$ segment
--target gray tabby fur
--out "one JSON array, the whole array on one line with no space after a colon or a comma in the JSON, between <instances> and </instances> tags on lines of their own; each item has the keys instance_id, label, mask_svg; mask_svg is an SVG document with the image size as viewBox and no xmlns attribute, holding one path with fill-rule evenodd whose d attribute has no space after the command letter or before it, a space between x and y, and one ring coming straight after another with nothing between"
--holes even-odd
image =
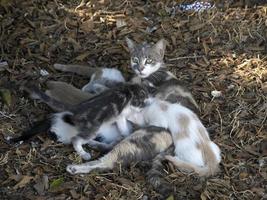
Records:
<instances>
[{"instance_id":1,"label":"gray tabby fur","mask_svg":"<svg viewBox=\"0 0 267 200\"><path fill-rule=\"evenodd\" d=\"M191 109L197 113L199 109L197 104L189 90L169 71L167 69L164 62L164 55L166 47L166 42L162 39L153 45L145 43L143 44L134 44L136 43L127 37L126 40L131 56L131 69L135 72L136 76L130 81L132 82L141 84L147 86L154 96L162 100L168 101L172 103L178 103Z\"/></svg>"}]
</instances>

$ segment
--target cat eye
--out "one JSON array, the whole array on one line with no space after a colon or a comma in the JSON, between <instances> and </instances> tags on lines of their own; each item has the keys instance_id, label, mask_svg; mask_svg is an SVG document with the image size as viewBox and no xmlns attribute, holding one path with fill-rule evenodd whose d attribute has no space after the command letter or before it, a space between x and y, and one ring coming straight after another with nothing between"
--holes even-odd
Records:
<instances>
[{"instance_id":1,"label":"cat eye","mask_svg":"<svg viewBox=\"0 0 267 200\"><path fill-rule=\"evenodd\" d=\"M148 58L146 60L146 64L151 64L153 62L152 59Z\"/></svg>"},{"instance_id":2,"label":"cat eye","mask_svg":"<svg viewBox=\"0 0 267 200\"><path fill-rule=\"evenodd\" d=\"M136 57L133 57L132 60L133 63L138 63L139 61L140 60Z\"/></svg>"}]
</instances>

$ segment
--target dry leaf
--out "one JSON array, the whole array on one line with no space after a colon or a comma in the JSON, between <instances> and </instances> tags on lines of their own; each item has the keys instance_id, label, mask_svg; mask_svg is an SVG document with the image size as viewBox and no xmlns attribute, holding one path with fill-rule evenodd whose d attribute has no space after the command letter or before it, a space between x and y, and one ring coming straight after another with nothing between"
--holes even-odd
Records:
<instances>
[{"instance_id":1,"label":"dry leaf","mask_svg":"<svg viewBox=\"0 0 267 200\"><path fill-rule=\"evenodd\" d=\"M12 188L16 189L24 187L33 179L35 178L31 176L23 176L22 179Z\"/></svg>"},{"instance_id":2,"label":"dry leaf","mask_svg":"<svg viewBox=\"0 0 267 200\"><path fill-rule=\"evenodd\" d=\"M89 19L91 20L89 20L82 22L81 26L80 27L82 30L83 31L87 33L93 30L94 28L94 24L93 20Z\"/></svg>"}]
</instances>

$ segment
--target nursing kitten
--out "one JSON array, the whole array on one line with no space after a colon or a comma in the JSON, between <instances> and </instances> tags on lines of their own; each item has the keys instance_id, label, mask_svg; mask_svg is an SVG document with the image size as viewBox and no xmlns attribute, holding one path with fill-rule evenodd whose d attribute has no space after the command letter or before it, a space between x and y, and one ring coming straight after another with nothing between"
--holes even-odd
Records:
<instances>
[{"instance_id":1,"label":"nursing kitten","mask_svg":"<svg viewBox=\"0 0 267 200\"><path fill-rule=\"evenodd\" d=\"M195 112L198 112L199 109L197 104L192 95L171 72L167 70L164 61L164 56L166 45L166 41L162 39L155 44L154 45L146 43L140 44L134 44L136 43L127 37L126 40L131 56L131 69L135 72L136 76L130 82L138 83L142 85L146 85L149 89L156 97L169 102L174 103L178 103L183 105L189 108Z\"/></svg>"},{"instance_id":2,"label":"nursing kitten","mask_svg":"<svg viewBox=\"0 0 267 200\"><path fill-rule=\"evenodd\" d=\"M38 95L33 95L31 90L28 91L33 98L37 99L41 96L44 103L51 107L55 111L64 111L69 108L91 98L109 88L115 87L125 81L120 71L116 69L110 68L92 68L87 66L79 65L65 65L55 64L54 67L59 70L71 72L84 75L89 76L91 75L89 83L84 86L82 90L79 89L67 83L59 81L48 81L47 84L48 90L46 90L45 94L41 93ZM34 123L32 127L28 130L24 131L21 136L14 138L9 138L9 143L14 143L21 142L27 140L36 135L43 132L48 132L50 136L57 141L65 144L69 144L73 136L77 135L77 130L71 126L66 127L61 130L57 129L62 126L54 124L62 124L61 118L62 112L61 114L57 114L44 120ZM91 148L97 146L98 150L103 150L105 146L106 151L112 148L113 143L117 141L117 139L120 134L118 129L116 125L102 126L96 139L102 141L100 142L105 143L108 145L99 144L95 143L91 144ZM27 91L27 87L23 89ZM50 101L55 100L57 101Z\"/></svg>"},{"instance_id":3,"label":"nursing kitten","mask_svg":"<svg viewBox=\"0 0 267 200\"><path fill-rule=\"evenodd\" d=\"M209 135L206 129L201 122L197 115L189 109L179 104L172 104L168 102L160 100L156 98L152 100L150 105L145 107L140 115L143 119L145 124L150 125L158 126L167 129L171 132L173 141L175 148L174 152L175 156L168 155L165 158L170 161L176 166L181 169L195 172L202 176L209 176L215 174L218 169L218 166L221 160L220 151L219 147L215 143L210 140Z\"/></svg>"},{"instance_id":4,"label":"nursing kitten","mask_svg":"<svg viewBox=\"0 0 267 200\"><path fill-rule=\"evenodd\" d=\"M162 152L166 150L173 144L171 135L166 129L158 127L151 126L146 128L140 129L136 131L124 139L119 143L108 153L102 157L96 160L81 164L73 165L68 165L66 169L69 173L73 174L84 173L88 173L94 170L102 171L106 170L110 170L117 166L126 166L139 161L146 160L151 160L157 155Z\"/></svg>"},{"instance_id":5,"label":"nursing kitten","mask_svg":"<svg viewBox=\"0 0 267 200\"><path fill-rule=\"evenodd\" d=\"M73 65L55 64L54 67L56 69L65 72L70 72L90 78L90 80L87 84L83 86L81 90L75 87L70 84L59 81L48 81L47 86L48 90L46 90L46 94L51 97L67 105L74 105L80 103L81 101L89 99L95 95L100 93L109 88L115 87L121 83L125 82L124 78L119 70L114 68L93 68L88 66L80 65ZM58 109L60 108L51 107L57 111L63 111Z\"/></svg>"},{"instance_id":6,"label":"nursing kitten","mask_svg":"<svg viewBox=\"0 0 267 200\"><path fill-rule=\"evenodd\" d=\"M81 145L91 142L96 137L98 132L105 126L109 127L116 123L118 130L124 137L130 134L129 125L127 121L127 117L134 112L138 112L139 108L145 106L145 102L148 97L147 89L135 84L124 84L105 91L96 96L77 105L69 107L51 98L36 88L27 89L35 96L38 96L38 98L45 102L49 102L52 107L60 107L66 112L59 113L54 115L54 122L51 129L54 131L75 133L70 142L73 144L74 148L81 157L86 160L90 159L90 154L84 151ZM57 135L63 135L64 133L57 133Z\"/></svg>"}]
</instances>

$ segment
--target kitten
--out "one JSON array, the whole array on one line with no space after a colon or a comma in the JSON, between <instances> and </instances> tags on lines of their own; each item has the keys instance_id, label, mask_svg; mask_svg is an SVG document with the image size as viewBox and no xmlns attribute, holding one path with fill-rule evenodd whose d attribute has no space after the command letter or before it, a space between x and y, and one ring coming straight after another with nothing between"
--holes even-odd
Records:
<instances>
[{"instance_id":1,"label":"kitten","mask_svg":"<svg viewBox=\"0 0 267 200\"><path fill-rule=\"evenodd\" d=\"M75 165L68 165L66 169L69 173L73 174L84 173L88 173L94 170L102 171L107 170L113 169L116 165L119 166L126 166L139 161L146 160L151 160L157 155L162 152L166 150L173 144L171 135L166 129L158 127L151 126L146 128L140 129L136 131L124 139L119 143L108 153L102 157L96 160L81 164Z\"/></svg>"},{"instance_id":2,"label":"kitten","mask_svg":"<svg viewBox=\"0 0 267 200\"><path fill-rule=\"evenodd\" d=\"M178 103L183 105L191 109L195 112L198 112L199 108L196 102L191 94L171 72L167 70L164 61L164 55L166 47L166 41L163 39L159 40L155 45L145 43L143 44L134 44L136 43L127 37L126 40L131 56L131 69L135 72L136 76L132 78L131 82L136 83L147 86L150 92L156 97L169 102L174 103Z\"/></svg>"},{"instance_id":3,"label":"kitten","mask_svg":"<svg viewBox=\"0 0 267 200\"><path fill-rule=\"evenodd\" d=\"M71 85L64 82L58 81L48 81L47 84L48 90L46 90L45 94L41 93L38 95L33 95L31 90L28 91L34 99L38 99L41 95L43 101L55 111L64 111L69 108L91 98L109 88L115 87L115 86L126 81L123 79L121 72L116 69L102 68L91 68L87 66L75 65L66 65L54 64L55 68L59 70L71 72L88 76L91 75L90 82L84 86L82 90L78 89ZM69 144L72 137L78 134L77 130L73 126L68 126L68 129L59 130L58 127L62 127L61 124L65 123L60 120L61 114L58 114L57 117L50 117L44 120L37 122L28 130L23 132L21 136L14 138L9 138L8 143L15 143L25 141L29 139L37 134L44 132L48 132L51 137L57 141L65 144ZM109 150L117 139L120 134L116 125L112 125L108 126L103 126L100 131L96 139L101 141L103 143L111 144L104 146L101 144L95 144L91 147L97 146L98 150L103 151L105 146L105 151ZM55 99L57 101L51 101L51 99ZM27 87L23 89L27 91Z\"/></svg>"},{"instance_id":4,"label":"kitten","mask_svg":"<svg viewBox=\"0 0 267 200\"><path fill-rule=\"evenodd\" d=\"M124 137L130 134L130 130L127 118L131 113L139 111L139 107L143 107L148 96L148 93L146 89L136 84L123 84L112 89L107 90L94 97L75 106L68 107L68 106L51 98L36 88L27 89L44 102L48 102L53 107L59 107L66 112L55 113L51 130L55 131L58 136L63 135L67 133L74 136L71 138L71 142L79 155L86 160L90 159L90 154L84 151L82 145L90 142L94 144L93 140L97 135L97 133L105 127L111 127L115 122L119 131Z\"/></svg>"},{"instance_id":5,"label":"kitten","mask_svg":"<svg viewBox=\"0 0 267 200\"><path fill-rule=\"evenodd\" d=\"M57 81L48 81L47 84L48 90L46 90L46 94L51 97L67 105L74 105L80 103L81 101L89 99L95 95L100 93L107 89L114 87L121 83L125 82L124 78L119 70L114 68L93 68L88 66L78 65L71 65L55 64L54 67L56 69L65 72L70 72L85 76L91 79L87 84L83 86L81 90L69 84L63 82ZM58 109L60 108L51 107L57 111L63 111Z\"/></svg>"},{"instance_id":6,"label":"kitten","mask_svg":"<svg viewBox=\"0 0 267 200\"><path fill-rule=\"evenodd\" d=\"M151 104L145 107L140 115L143 119L145 124L158 126L167 129L171 132L175 149L175 156L168 155L165 158L170 161L176 166L181 169L195 172L202 176L207 176L215 174L218 169L218 166L221 160L220 151L219 147L215 143L210 140L209 135L206 129L201 122L197 115L189 109L179 104L172 104L168 102L160 100L155 98L156 99L151 100Z\"/></svg>"},{"instance_id":7,"label":"kitten","mask_svg":"<svg viewBox=\"0 0 267 200\"><path fill-rule=\"evenodd\" d=\"M90 82L84 86L83 85L82 91L99 94L100 93L107 89L115 87L119 84L125 82L125 80L121 73L118 69L112 68L102 68L102 69L95 72L90 78Z\"/></svg>"}]
</instances>

